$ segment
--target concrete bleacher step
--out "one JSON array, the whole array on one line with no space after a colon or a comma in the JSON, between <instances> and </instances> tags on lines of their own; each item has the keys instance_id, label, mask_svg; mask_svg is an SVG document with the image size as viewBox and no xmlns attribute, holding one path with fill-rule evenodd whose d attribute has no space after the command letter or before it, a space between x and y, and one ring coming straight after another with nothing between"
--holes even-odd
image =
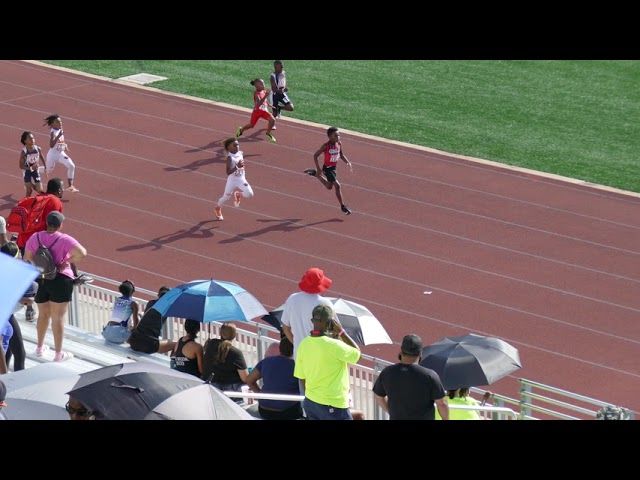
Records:
<instances>
[{"instance_id":1,"label":"concrete bleacher step","mask_svg":"<svg viewBox=\"0 0 640 480\"><path fill-rule=\"evenodd\" d=\"M170 359L167 355L155 354L146 354L133 351L127 344L113 344L105 340L101 335L88 332L70 325L65 325L63 350L72 353L75 357L65 362L73 362L85 371L104 366L134 361L144 361L163 365L169 368ZM49 345L50 349L39 358L35 353L37 342L37 336L36 323L24 321L24 315L15 315L20 325L28 361L38 363L53 361L54 357L53 344L53 337L50 327L45 337L45 344Z\"/></svg>"}]
</instances>

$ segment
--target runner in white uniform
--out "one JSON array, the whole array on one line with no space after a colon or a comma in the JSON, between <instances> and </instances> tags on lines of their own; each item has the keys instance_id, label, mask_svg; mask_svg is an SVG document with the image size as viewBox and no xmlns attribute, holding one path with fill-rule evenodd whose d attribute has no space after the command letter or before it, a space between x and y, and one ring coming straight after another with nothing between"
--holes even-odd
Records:
<instances>
[{"instance_id":1,"label":"runner in white uniform","mask_svg":"<svg viewBox=\"0 0 640 480\"><path fill-rule=\"evenodd\" d=\"M245 176L245 165L243 157L243 153L239 148L239 144L236 138L231 137L224 140L223 145L226 153L227 153L226 172L228 176L224 193L220 198L215 208L215 215L218 220L223 220L221 206L234 194L234 206L239 208L242 197L247 198L253 197L254 193Z\"/></svg>"},{"instance_id":2,"label":"runner in white uniform","mask_svg":"<svg viewBox=\"0 0 640 480\"><path fill-rule=\"evenodd\" d=\"M65 140L61 119L58 114L53 114L45 118L45 125L50 126L50 140L49 144L50 148L46 157L46 174L49 176L58 162L62 163L67 169L68 186L65 190L69 192L77 192L79 191L73 184L75 168L75 164L67 154L69 150Z\"/></svg>"}]
</instances>

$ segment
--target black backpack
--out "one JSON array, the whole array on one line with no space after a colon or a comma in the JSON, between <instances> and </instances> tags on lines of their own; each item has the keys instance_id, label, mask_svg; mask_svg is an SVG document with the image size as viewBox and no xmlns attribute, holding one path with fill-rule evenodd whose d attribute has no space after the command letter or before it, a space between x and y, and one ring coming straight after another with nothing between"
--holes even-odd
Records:
<instances>
[{"instance_id":1,"label":"black backpack","mask_svg":"<svg viewBox=\"0 0 640 480\"><path fill-rule=\"evenodd\" d=\"M50 250L60 237L57 237L50 247L45 247L41 242L40 238L36 233L39 245L33 256L33 263L41 272L40 278L48 280L56 279L57 271L57 266Z\"/></svg>"}]
</instances>

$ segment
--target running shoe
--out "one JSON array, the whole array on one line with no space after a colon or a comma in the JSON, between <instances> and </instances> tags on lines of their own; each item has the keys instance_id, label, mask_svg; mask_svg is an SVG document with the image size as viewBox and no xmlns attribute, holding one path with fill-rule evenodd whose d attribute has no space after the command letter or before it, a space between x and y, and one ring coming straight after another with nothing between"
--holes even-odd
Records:
<instances>
[{"instance_id":1,"label":"running shoe","mask_svg":"<svg viewBox=\"0 0 640 480\"><path fill-rule=\"evenodd\" d=\"M307 169L303 172L311 176L316 176L317 172L315 169Z\"/></svg>"},{"instance_id":2,"label":"running shoe","mask_svg":"<svg viewBox=\"0 0 640 480\"><path fill-rule=\"evenodd\" d=\"M79 190L77 188L72 185L65 189L65 191L75 193L79 192Z\"/></svg>"},{"instance_id":3,"label":"running shoe","mask_svg":"<svg viewBox=\"0 0 640 480\"><path fill-rule=\"evenodd\" d=\"M32 306L28 306L25 313L25 320L29 322L34 322L35 318L35 311L33 307Z\"/></svg>"},{"instance_id":4,"label":"running shoe","mask_svg":"<svg viewBox=\"0 0 640 480\"><path fill-rule=\"evenodd\" d=\"M242 197L242 192L236 191L234 195L234 206L236 207L240 207L240 205Z\"/></svg>"},{"instance_id":5,"label":"running shoe","mask_svg":"<svg viewBox=\"0 0 640 480\"><path fill-rule=\"evenodd\" d=\"M346 205L342 204L341 207L342 212L346 214L346 215L350 215L352 212L348 209Z\"/></svg>"},{"instance_id":6,"label":"running shoe","mask_svg":"<svg viewBox=\"0 0 640 480\"><path fill-rule=\"evenodd\" d=\"M223 216L221 211L221 207L220 206L216 206L214 209L216 219L220 221L223 220Z\"/></svg>"},{"instance_id":7,"label":"running shoe","mask_svg":"<svg viewBox=\"0 0 640 480\"><path fill-rule=\"evenodd\" d=\"M240 137L242 134L242 127L238 127L238 129L236 131L236 137Z\"/></svg>"},{"instance_id":8,"label":"running shoe","mask_svg":"<svg viewBox=\"0 0 640 480\"><path fill-rule=\"evenodd\" d=\"M266 133L266 135L269 139L272 142L276 142L276 138L272 135L268 133Z\"/></svg>"},{"instance_id":9,"label":"running shoe","mask_svg":"<svg viewBox=\"0 0 640 480\"><path fill-rule=\"evenodd\" d=\"M275 124L272 128L272 131L277 129L277 127Z\"/></svg>"}]
</instances>

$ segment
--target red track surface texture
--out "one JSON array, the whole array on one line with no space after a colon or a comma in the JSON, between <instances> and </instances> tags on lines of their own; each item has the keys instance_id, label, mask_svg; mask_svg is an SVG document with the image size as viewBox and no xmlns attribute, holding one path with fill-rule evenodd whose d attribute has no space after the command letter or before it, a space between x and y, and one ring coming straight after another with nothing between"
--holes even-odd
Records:
<instances>
[{"instance_id":1,"label":"red track surface texture","mask_svg":"<svg viewBox=\"0 0 640 480\"><path fill-rule=\"evenodd\" d=\"M236 282L254 294L268 309L279 306L296 287L303 273L310 267L321 267L334 283L327 293L365 304L380 319L396 345L369 345L363 353L394 361L403 335L417 332L427 345L443 337L473 333L499 337L519 349L523 368L489 387L494 391L517 398L517 378L525 378L640 410L640 199L636 196L538 175L342 131L343 145L355 168L351 175L343 163L337 169L352 216L342 215L334 193L301 171L313 166L312 153L326 140L325 127L283 118L278 125L276 145L265 140L263 120L240 141L255 197L243 201L240 209L226 204L223 223L214 220L213 207L223 191L226 178L220 141L249 119L249 111L71 73L23 61L0 61L0 147L5 165L0 175L1 214L5 216L24 192L17 164L22 130L33 130L37 143L47 152L48 130L42 119L52 113L61 114L80 193L64 195L65 231L79 239L90 252L81 269L118 280L128 278L147 290L197 279L213 278ZM53 175L66 178L66 169L58 164Z\"/></svg>"}]
</instances>

